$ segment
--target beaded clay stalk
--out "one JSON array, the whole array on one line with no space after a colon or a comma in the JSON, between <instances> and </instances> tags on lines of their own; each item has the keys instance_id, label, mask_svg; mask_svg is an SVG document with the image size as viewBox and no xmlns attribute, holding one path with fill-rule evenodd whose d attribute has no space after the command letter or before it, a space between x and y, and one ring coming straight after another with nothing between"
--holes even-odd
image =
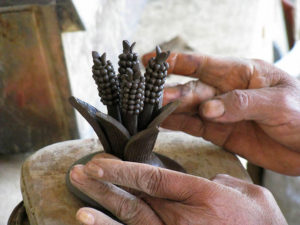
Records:
<instances>
[{"instance_id":1,"label":"beaded clay stalk","mask_svg":"<svg viewBox=\"0 0 300 225\"><path fill-rule=\"evenodd\" d=\"M144 100L145 79L143 75L141 74L139 66L138 55L132 51L135 45L135 41L132 45L127 41L123 41L123 53L119 55L119 81L121 85L120 95L121 103L121 107L123 124L128 130L131 135L137 134L138 128L138 117L139 113L143 110Z\"/></svg>"},{"instance_id":2,"label":"beaded clay stalk","mask_svg":"<svg viewBox=\"0 0 300 225\"><path fill-rule=\"evenodd\" d=\"M163 90L169 66L166 60L171 52L162 52L158 45L156 48L156 57L153 57L150 59L146 68L145 77L146 78L145 97L144 110L140 116L139 123L139 128L140 130L145 128L157 113L157 112L161 107L162 98L163 94Z\"/></svg>"},{"instance_id":3,"label":"beaded clay stalk","mask_svg":"<svg viewBox=\"0 0 300 225\"><path fill-rule=\"evenodd\" d=\"M122 75L120 80L121 82L121 100L122 118L123 124L128 130L131 135L137 134L138 122L138 117L139 113L143 110L144 100L145 79L140 72L139 65L135 64L132 69L127 67L126 73Z\"/></svg>"},{"instance_id":4,"label":"beaded clay stalk","mask_svg":"<svg viewBox=\"0 0 300 225\"><path fill-rule=\"evenodd\" d=\"M98 52L94 51L93 50L92 55L94 64L92 68L93 77L98 88L99 95L103 104L107 106L108 114L117 120L121 122L121 117L119 103L119 82L114 70L112 63L108 60L106 62L106 53L103 53L101 57L99 56Z\"/></svg>"}]
</instances>

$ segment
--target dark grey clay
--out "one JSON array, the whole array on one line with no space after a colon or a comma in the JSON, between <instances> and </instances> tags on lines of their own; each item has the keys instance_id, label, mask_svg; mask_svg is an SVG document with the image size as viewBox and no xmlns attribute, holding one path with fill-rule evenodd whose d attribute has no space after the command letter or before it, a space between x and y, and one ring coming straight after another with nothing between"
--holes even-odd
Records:
<instances>
[{"instance_id":1,"label":"dark grey clay","mask_svg":"<svg viewBox=\"0 0 300 225\"><path fill-rule=\"evenodd\" d=\"M93 62L93 77L98 87L99 95L103 104L107 106L108 111L107 115L99 111L94 107L85 102L74 97L70 97L70 102L75 109L88 121L94 130L103 146L105 152L116 156L123 160L142 163L183 172L185 171L181 166L174 161L164 156L152 152L158 135L160 123L178 107L179 101L172 102L161 108L161 106L164 84L166 79L168 66L166 60L171 52L162 52L160 48L156 46L156 56L150 60L146 69L145 77L141 73L137 54L133 52L134 42L131 46L128 41L123 41L123 53L119 55L119 73L117 77L110 61L106 59L106 55L104 52L101 56L96 52L92 52ZM71 184L68 171L66 179L68 189L75 195L90 206L100 209L107 213L101 206L84 194ZM85 157L74 163L73 166L77 164L85 164L96 154L92 154Z\"/></svg>"}]
</instances>

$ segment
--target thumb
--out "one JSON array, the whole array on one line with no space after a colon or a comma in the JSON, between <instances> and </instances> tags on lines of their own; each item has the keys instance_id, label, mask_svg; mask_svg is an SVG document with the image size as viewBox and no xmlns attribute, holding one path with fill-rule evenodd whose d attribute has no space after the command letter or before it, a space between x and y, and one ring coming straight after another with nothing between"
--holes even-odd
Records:
<instances>
[{"instance_id":1,"label":"thumb","mask_svg":"<svg viewBox=\"0 0 300 225\"><path fill-rule=\"evenodd\" d=\"M272 119L279 112L283 110L285 97L284 91L280 91L280 88L272 87L274 88L251 89L243 90L234 90L226 93L222 95L217 96L213 99L207 101L200 105L199 112L203 117L217 122L236 122L244 120L253 120L262 122L263 121Z\"/></svg>"}]
</instances>

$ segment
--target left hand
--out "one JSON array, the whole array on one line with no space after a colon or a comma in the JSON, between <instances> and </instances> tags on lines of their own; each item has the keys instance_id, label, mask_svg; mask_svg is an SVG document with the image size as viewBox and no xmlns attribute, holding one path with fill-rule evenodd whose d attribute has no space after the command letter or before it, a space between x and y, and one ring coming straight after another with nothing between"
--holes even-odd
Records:
<instances>
[{"instance_id":1,"label":"left hand","mask_svg":"<svg viewBox=\"0 0 300 225\"><path fill-rule=\"evenodd\" d=\"M95 200L101 205L111 212L123 222L130 225L141 224L168 224L172 225L193 224L228 224L232 225L245 224L257 225L270 224L287 224L271 193L267 189L232 177L227 175L218 175L211 181L203 178L139 163L127 162L115 159L108 159L106 154L100 154L91 160L86 166L80 165L74 167L71 172L71 182L84 193ZM81 222L87 225L115 225L120 224L101 212L90 208L81 208L77 213L77 219ZM137 190L139 194L134 195L113 184L132 189Z\"/></svg>"}]
</instances>

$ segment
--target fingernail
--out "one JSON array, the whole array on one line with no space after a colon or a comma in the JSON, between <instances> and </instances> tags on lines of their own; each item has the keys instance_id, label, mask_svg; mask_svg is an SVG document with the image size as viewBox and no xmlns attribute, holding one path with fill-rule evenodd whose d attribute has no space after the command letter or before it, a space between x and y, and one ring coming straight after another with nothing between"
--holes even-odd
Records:
<instances>
[{"instance_id":1,"label":"fingernail","mask_svg":"<svg viewBox=\"0 0 300 225\"><path fill-rule=\"evenodd\" d=\"M103 169L93 162L92 161L87 164L86 165L87 172L93 176L98 177L102 177L104 173Z\"/></svg>"},{"instance_id":2,"label":"fingernail","mask_svg":"<svg viewBox=\"0 0 300 225\"><path fill-rule=\"evenodd\" d=\"M222 116L224 114L225 110L223 102L220 100L212 100L208 101L203 105L202 110L203 115L208 118L216 118Z\"/></svg>"},{"instance_id":3,"label":"fingernail","mask_svg":"<svg viewBox=\"0 0 300 225\"><path fill-rule=\"evenodd\" d=\"M70 174L71 180L77 183L81 184L82 182L81 183L81 178L79 172L77 167L76 169L76 165L71 171Z\"/></svg>"},{"instance_id":4,"label":"fingernail","mask_svg":"<svg viewBox=\"0 0 300 225\"><path fill-rule=\"evenodd\" d=\"M80 210L77 215L77 219L82 223L88 225L93 225L95 221L94 216L90 213L86 211L82 210Z\"/></svg>"}]
</instances>

